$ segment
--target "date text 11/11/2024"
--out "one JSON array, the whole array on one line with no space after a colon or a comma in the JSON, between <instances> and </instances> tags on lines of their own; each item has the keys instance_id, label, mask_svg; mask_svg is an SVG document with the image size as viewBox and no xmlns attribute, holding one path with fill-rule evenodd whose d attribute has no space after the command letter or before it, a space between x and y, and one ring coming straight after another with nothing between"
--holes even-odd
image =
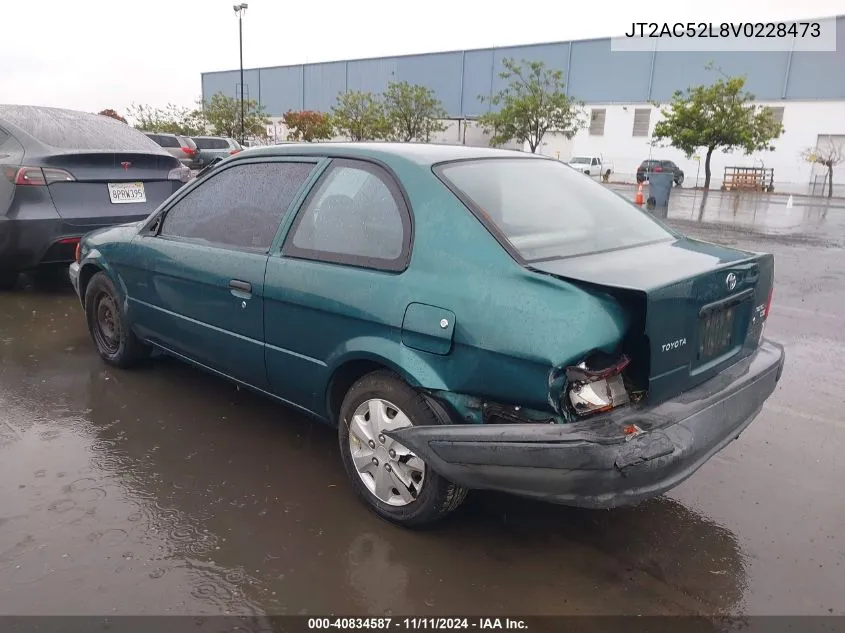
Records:
<instances>
[{"instance_id":1,"label":"date text 11/11/2024","mask_svg":"<svg viewBox=\"0 0 845 633\"><path fill-rule=\"evenodd\" d=\"M630 30L623 35L628 38L740 38L784 38L788 37L799 38L819 38L821 34L821 26L819 22L796 22L792 23L758 22L754 23L750 22L733 24L729 23L716 24L703 22L673 23L656 23L640 22L633 23Z\"/></svg>"},{"instance_id":2,"label":"date text 11/11/2024","mask_svg":"<svg viewBox=\"0 0 845 633\"><path fill-rule=\"evenodd\" d=\"M527 630L527 625L524 620L517 618L485 618L481 617L471 618L408 617L404 618L349 618L338 617L334 618L308 618L308 631L329 630L351 631L356 630L389 630L394 631L441 630Z\"/></svg>"}]
</instances>

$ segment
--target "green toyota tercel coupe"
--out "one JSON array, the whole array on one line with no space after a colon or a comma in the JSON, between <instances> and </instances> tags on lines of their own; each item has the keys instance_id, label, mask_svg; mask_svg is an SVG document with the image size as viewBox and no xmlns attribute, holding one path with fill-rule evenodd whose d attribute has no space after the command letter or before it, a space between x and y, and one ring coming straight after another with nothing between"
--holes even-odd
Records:
<instances>
[{"instance_id":1,"label":"green toyota tercel coupe","mask_svg":"<svg viewBox=\"0 0 845 633\"><path fill-rule=\"evenodd\" d=\"M251 150L225 160L176 193L145 221L91 232L82 241L69 273L85 310L88 327L101 357L120 368L135 365L155 348L263 393L337 427L342 458L354 490L381 516L399 524L416 525L439 519L462 503L468 489L492 489L581 507L604 508L635 503L677 486L753 421L783 373L783 347L762 337L772 298L774 263L772 255L745 252L690 239L668 228L621 197L557 160L511 151L425 144L329 143L278 146Z\"/></svg>"}]
</instances>

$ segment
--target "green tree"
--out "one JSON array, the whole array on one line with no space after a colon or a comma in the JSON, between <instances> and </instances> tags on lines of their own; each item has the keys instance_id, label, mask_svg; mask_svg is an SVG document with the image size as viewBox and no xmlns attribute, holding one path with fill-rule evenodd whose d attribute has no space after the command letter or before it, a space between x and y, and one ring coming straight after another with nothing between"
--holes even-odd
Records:
<instances>
[{"instance_id":1,"label":"green tree","mask_svg":"<svg viewBox=\"0 0 845 633\"><path fill-rule=\"evenodd\" d=\"M133 103L127 111L127 115L133 122L133 126L144 131L170 133L191 136L205 133L206 126L201 111L169 103L165 108L159 108L148 105L137 105Z\"/></svg>"},{"instance_id":2,"label":"green tree","mask_svg":"<svg viewBox=\"0 0 845 633\"><path fill-rule=\"evenodd\" d=\"M244 140L241 136L241 104L238 98L228 96L220 91L212 96L208 102L203 103L201 113L213 134ZM244 101L243 131L244 136L262 138L266 137L267 133L266 127L270 122L263 107L255 100L248 99Z\"/></svg>"},{"instance_id":3,"label":"green tree","mask_svg":"<svg viewBox=\"0 0 845 633\"><path fill-rule=\"evenodd\" d=\"M114 110L109 108L110 109L105 109L97 113L100 115L109 117L126 124L128 121Z\"/></svg>"},{"instance_id":4,"label":"green tree","mask_svg":"<svg viewBox=\"0 0 845 633\"><path fill-rule=\"evenodd\" d=\"M387 138L390 132L390 124L385 114L384 106L377 96L367 92L349 91L338 95L337 102L332 111L332 119L336 131L354 141L371 140L381 140Z\"/></svg>"},{"instance_id":5,"label":"green tree","mask_svg":"<svg viewBox=\"0 0 845 633\"><path fill-rule=\"evenodd\" d=\"M406 142L417 141L430 141L432 134L448 129L441 121L448 116L440 101L434 96L434 91L421 85L413 85L406 82L390 82L383 96L385 114L390 126L389 137L393 140Z\"/></svg>"},{"instance_id":6,"label":"green tree","mask_svg":"<svg viewBox=\"0 0 845 633\"><path fill-rule=\"evenodd\" d=\"M754 95L744 90L745 76L721 78L709 86L695 86L683 91L676 91L668 108L661 110L664 118L656 124L653 135L655 142L668 140L668 144L682 151L689 157L699 148L706 149L704 190L709 190L711 178L711 157L716 148L729 153L740 148L747 155L757 151L773 151L772 141L780 136L784 127L775 120L771 109L753 104Z\"/></svg>"},{"instance_id":7,"label":"green tree","mask_svg":"<svg viewBox=\"0 0 845 633\"><path fill-rule=\"evenodd\" d=\"M809 163L821 165L827 169L826 179L828 186L828 196L830 199L833 195L833 173L834 167L845 162L845 145L834 142L833 137L828 137L820 142L817 147L806 149L802 154L802 158Z\"/></svg>"},{"instance_id":8,"label":"green tree","mask_svg":"<svg viewBox=\"0 0 845 633\"><path fill-rule=\"evenodd\" d=\"M534 154L548 131L560 132L570 139L584 126L582 104L567 96L562 71L547 68L543 62L523 60L519 62L506 58L503 62L504 70L498 75L509 83L504 89L490 97L480 96L480 100L499 109L480 116L478 120L484 129L492 133L491 144L500 145L513 140L522 143L527 143Z\"/></svg>"},{"instance_id":9,"label":"green tree","mask_svg":"<svg viewBox=\"0 0 845 633\"><path fill-rule=\"evenodd\" d=\"M332 138L334 132L331 117L326 113L315 111L294 111L290 110L283 115L283 121L288 129L287 139L293 141L300 141L311 142L317 140L324 140Z\"/></svg>"}]
</instances>

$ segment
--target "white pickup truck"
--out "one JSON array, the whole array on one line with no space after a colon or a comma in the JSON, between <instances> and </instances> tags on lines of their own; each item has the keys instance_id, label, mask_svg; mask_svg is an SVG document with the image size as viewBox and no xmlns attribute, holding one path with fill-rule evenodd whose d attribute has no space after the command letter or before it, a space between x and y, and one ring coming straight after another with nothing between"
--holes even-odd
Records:
<instances>
[{"instance_id":1,"label":"white pickup truck","mask_svg":"<svg viewBox=\"0 0 845 633\"><path fill-rule=\"evenodd\" d=\"M569 166L592 177L601 177L602 182L607 182L610 176L613 171L613 167L612 163L606 161L600 156L574 156L568 163Z\"/></svg>"}]
</instances>

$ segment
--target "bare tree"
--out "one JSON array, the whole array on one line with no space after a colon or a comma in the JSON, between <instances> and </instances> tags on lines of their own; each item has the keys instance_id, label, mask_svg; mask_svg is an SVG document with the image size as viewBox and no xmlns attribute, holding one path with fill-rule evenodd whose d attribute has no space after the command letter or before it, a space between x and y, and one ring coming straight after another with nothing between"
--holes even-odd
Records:
<instances>
[{"instance_id":1,"label":"bare tree","mask_svg":"<svg viewBox=\"0 0 845 633\"><path fill-rule=\"evenodd\" d=\"M835 143L832 137L828 137L818 143L817 147L805 149L802 153L802 157L807 163L821 165L827 168L828 196L830 199L833 195L833 171L834 167L845 162L845 146L841 143Z\"/></svg>"}]
</instances>

